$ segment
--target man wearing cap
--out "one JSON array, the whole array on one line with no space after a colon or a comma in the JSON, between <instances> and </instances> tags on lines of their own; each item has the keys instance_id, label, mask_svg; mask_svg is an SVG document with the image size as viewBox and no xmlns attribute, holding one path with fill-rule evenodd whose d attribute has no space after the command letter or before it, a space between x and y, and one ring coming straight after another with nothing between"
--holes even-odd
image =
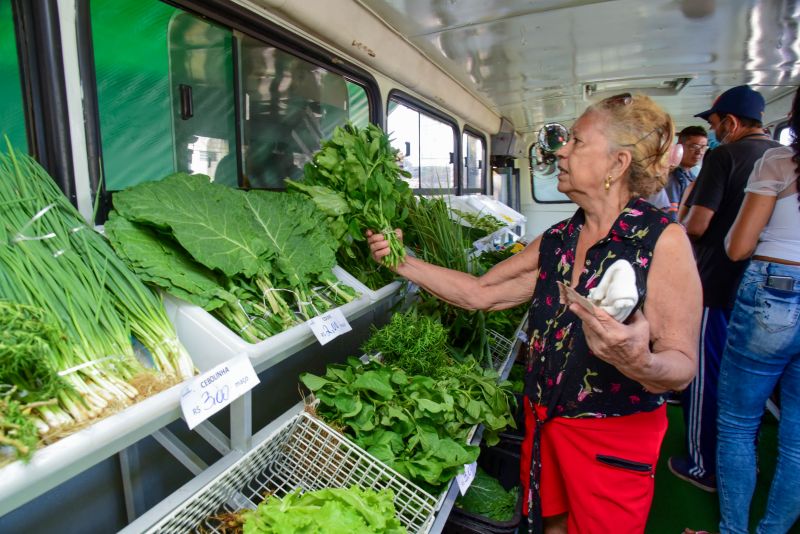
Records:
<instances>
[{"instance_id":1,"label":"man wearing cap","mask_svg":"<svg viewBox=\"0 0 800 534\"><path fill-rule=\"evenodd\" d=\"M727 335L727 325L740 278L746 262L732 262L724 251L724 240L737 215L744 196L744 188L755 163L767 149L780 145L764 133L762 120L765 104L763 97L746 84L727 90L718 97L711 108L694 116L707 120L720 144L706 158L687 202L689 210L683 222L692 241L703 288L703 314L699 353L699 369L696 377L680 398L684 412L688 457L670 457L668 466L675 475L707 491L716 492L716 443L717 385L721 359Z\"/></svg>"}]
</instances>

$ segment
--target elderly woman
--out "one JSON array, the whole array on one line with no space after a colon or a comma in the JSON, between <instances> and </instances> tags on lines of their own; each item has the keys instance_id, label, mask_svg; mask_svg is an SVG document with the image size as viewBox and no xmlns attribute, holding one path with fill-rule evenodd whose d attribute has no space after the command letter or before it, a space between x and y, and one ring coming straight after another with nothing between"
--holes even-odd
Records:
<instances>
[{"instance_id":1,"label":"elderly woman","mask_svg":"<svg viewBox=\"0 0 800 534\"><path fill-rule=\"evenodd\" d=\"M667 178L669 154L674 131L671 119L646 96L624 94L591 105L574 124L569 142L556 152L559 162L558 188L580 207L572 217L548 229L517 255L501 263L479 278L435 266L409 256L395 271L449 303L469 309L499 310L530 301L526 387L526 439L523 445L522 478L530 527L547 532L643 532L653 495L655 465L667 425L664 392L685 387L694 376L701 307L701 288L691 248L683 229L642 199L662 187ZM624 317L615 306L560 305L558 281L586 296L594 288L608 285L603 278L616 260L627 260L635 272L639 306L623 323L611 316ZM379 262L389 251L383 235L368 232L372 256Z\"/></svg>"}]
</instances>

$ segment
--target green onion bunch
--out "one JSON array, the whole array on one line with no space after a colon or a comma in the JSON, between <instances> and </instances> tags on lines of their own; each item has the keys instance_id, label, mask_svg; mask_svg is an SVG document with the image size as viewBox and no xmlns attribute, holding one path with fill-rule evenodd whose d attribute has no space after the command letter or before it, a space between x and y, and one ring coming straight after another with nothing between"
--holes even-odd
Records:
<instances>
[{"instance_id":1,"label":"green onion bunch","mask_svg":"<svg viewBox=\"0 0 800 534\"><path fill-rule=\"evenodd\" d=\"M3 347L2 360L14 369L25 367L16 360L24 360L36 355L46 359L61 379L42 396L53 395L58 403L35 407L41 434L90 421L108 409L117 409L131 404L141 393L129 382L142 375L163 386L194 375L194 366L181 345L159 299L122 263L102 236L89 227L40 165L31 158L9 147L8 154L0 155L0 299L23 306L16 311L29 314L27 324L8 310L5 319L20 331L28 330L28 337L20 336L11 348ZM7 378L17 393L31 391L40 379L33 373ZM156 374L147 369L135 356L131 340L133 335L149 350ZM49 346L49 351L33 339L36 335Z\"/></svg>"}]
</instances>

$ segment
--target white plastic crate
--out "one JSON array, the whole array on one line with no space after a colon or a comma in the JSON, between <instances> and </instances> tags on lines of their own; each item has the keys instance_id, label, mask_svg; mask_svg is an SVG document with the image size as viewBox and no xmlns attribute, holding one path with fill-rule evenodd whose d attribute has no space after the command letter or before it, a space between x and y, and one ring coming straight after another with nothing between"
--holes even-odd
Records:
<instances>
[{"instance_id":1,"label":"white plastic crate","mask_svg":"<svg viewBox=\"0 0 800 534\"><path fill-rule=\"evenodd\" d=\"M523 226L527 220L525 216L502 203L489 196L480 194L458 196L454 195L444 195L443 197L450 207L464 212L479 215L490 215L496 218L500 223L510 227Z\"/></svg>"},{"instance_id":2,"label":"white plastic crate","mask_svg":"<svg viewBox=\"0 0 800 534\"><path fill-rule=\"evenodd\" d=\"M378 461L322 422L306 413L300 413L201 490L175 509L147 532L151 534L223 533L220 522L212 517L246 508L253 509L268 495L274 494L280 497L298 488L308 492L324 488L356 486L378 490L389 489L393 491L397 517L410 533L426 533L432 523L436 499L392 469Z\"/></svg>"},{"instance_id":3,"label":"white plastic crate","mask_svg":"<svg viewBox=\"0 0 800 534\"><path fill-rule=\"evenodd\" d=\"M280 333L254 344L244 340L204 309L169 295L164 295L164 302L168 317L174 325L180 340L191 355L196 367L202 372L243 353L252 358L278 357L297 350L316 342L313 332L305 323L298 324ZM363 286L348 273L337 266L333 270L333 274L345 284L355 289L360 295L355 299L339 308L347 319L357 318L371 306L370 296L363 294Z\"/></svg>"}]
</instances>

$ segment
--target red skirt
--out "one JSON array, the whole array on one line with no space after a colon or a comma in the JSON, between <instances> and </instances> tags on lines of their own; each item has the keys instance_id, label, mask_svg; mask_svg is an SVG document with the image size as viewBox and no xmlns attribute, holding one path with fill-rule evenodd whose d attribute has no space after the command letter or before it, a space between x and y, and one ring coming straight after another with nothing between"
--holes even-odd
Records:
<instances>
[{"instance_id":1,"label":"red skirt","mask_svg":"<svg viewBox=\"0 0 800 534\"><path fill-rule=\"evenodd\" d=\"M666 410L664 406L653 411L618 417L573 419L558 417L548 420L540 426L541 471L539 484L542 516L547 517L568 512L568 531L584 534L615 532L644 532L654 492L654 475L660 449L667 427ZM525 397L526 433L522 448L520 472L524 498L523 512L527 515L532 496L530 491L532 477L531 465L536 417ZM535 405L539 418L544 419L545 407Z\"/></svg>"}]
</instances>

